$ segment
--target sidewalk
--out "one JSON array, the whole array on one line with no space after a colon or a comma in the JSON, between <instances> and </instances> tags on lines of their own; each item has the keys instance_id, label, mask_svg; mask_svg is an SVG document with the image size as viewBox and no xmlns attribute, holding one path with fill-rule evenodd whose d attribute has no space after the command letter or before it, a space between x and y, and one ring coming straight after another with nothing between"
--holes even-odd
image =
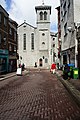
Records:
<instances>
[{"instance_id":1,"label":"sidewalk","mask_svg":"<svg viewBox=\"0 0 80 120\"><path fill-rule=\"evenodd\" d=\"M4 80L8 78L16 76L16 72L10 72L12 73L8 73L1 75L0 76L0 81ZM23 72L22 70L22 75L24 75L28 73L27 69L26 71L25 69Z\"/></svg>"},{"instance_id":2,"label":"sidewalk","mask_svg":"<svg viewBox=\"0 0 80 120\"><path fill-rule=\"evenodd\" d=\"M64 80L62 76L62 74L63 74L61 70L57 70L56 73L59 79L65 87L73 97L74 99L78 104L80 107L80 79L76 79Z\"/></svg>"},{"instance_id":3,"label":"sidewalk","mask_svg":"<svg viewBox=\"0 0 80 120\"><path fill-rule=\"evenodd\" d=\"M74 79L70 78L72 79L66 80L73 85L76 89L80 91L80 79ZM57 70L58 73L60 77L62 77L63 80L62 74L64 73L61 71L61 70Z\"/></svg>"},{"instance_id":4,"label":"sidewalk","mask_svg":"<svg viewBox=\"0 0 80 120\"><path fill-rule=\"evenodd\" d=\"M12 73L8 73L1 75L0 76L0 81L1 81L8 78L12 77L16 75L16 72L10 72Z\"/></svg>"}]
</instances>

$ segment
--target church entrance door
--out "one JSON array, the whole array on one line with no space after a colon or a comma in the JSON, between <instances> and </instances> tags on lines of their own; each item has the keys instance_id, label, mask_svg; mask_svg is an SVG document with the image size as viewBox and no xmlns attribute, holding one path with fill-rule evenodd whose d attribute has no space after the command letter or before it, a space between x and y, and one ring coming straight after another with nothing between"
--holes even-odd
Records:
<instances>
[{"instance_id":1,"label":"church entrance door","mask_svg":"<svg viewBox=\"0 0 80 120\"><path fill-rule=\"evenodd\" d=\"M39 65L41 68L42 64L42 58L40 58L39 61Z\"/></svg>"}]
</instances>

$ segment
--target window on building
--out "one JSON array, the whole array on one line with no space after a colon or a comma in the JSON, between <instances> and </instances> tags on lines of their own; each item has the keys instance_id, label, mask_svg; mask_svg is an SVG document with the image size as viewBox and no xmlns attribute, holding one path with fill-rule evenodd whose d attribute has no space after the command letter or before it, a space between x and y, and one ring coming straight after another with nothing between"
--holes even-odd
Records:
<instances>
[{"instance_id":1,"label":"window on building","mask_svg":"<svg viewBox=\"0 0 80 120\"><path fill-rule=\"evenodd\" d=\"M9 34L12 35L12 28L9 29Z\"/></svg>"},{"instance_id":2,"label":"window on building","mask_svg":"<svg viewBox=\"0 0 80 120\"><path fill-rule=\"evenodd\" d=\"M32 33L31 36L31 49L34 50L34 33Z\"/></svg>"},{"instance_id":3,"label":"window on building","mask_svg":"<svg viewBox=\"0 0 80 120\"><path fill-rule=\"evenodd\" d=\"M44 15L44 20L47 20L47 12L45 10Z\"/></svg>"},{"instance_id":4,"label":"window on building","mask_svg":"<svg viewBox=\"0 0 80 120\"><path fill-rule=\"evenodd\" d=\"M42 36L45 36L45 33L42 33Z\"/></svg>"},{"instance_id":5,"label":"window on building","mask_svg":"<svg viewBox=\"0 0 80 120\"><path fill-rule=\"evenodd\" d=\"M40 20L43 20L43 12L40 12Z\"/></svg>"},{"instance_id":6,"label":"window on building","mask_svg":"<svg viewBox=\"0 0 80 120\"><path fill-rule=\"evenodd\" d=\"M18 39L18 33L17 36L17 51L18 49L18 41L19 37Z\"/></svg>"},{"instance_id":7,"label":"window on building","mask_svg":"<svg viewBox=\"0 0 80 120\"><path fill-rule=\"evenodd\" d=\"M63 11L61 11L61 21L63 21Z\"/></svg>"},{"instance_id":8,"label":"window on building","mask_svg":"<svg viewBox=\"0 0 80 120\"><path fill-rule=\"evenodd\" d=\"M16 52L16 46L14 46L14 52Z\"/></svg>"},{"instance_id":9,"label":"window on building","mask_svg":"<svg viewBox=\"0 0 80 120\"><path fill-rule=\"evenodd\" d=\"M0 45L1 43L1 32L0 34Z\"/></svg>"},{"instance_id":10,"label":"window on building","mask_svg":"<svg viewBox=\"0 0 80 120\"><path fill-rule=\"evenodd\" d=\"M53 38L53 42L55 39L56 38Z\"/></svg>"},{"instance_id":11,"label":"window on building","mask_svg":"<svg viewBox=\"0 0 80 120\"><path fill-rule=\"evenodd\" d=\"M68 12L67 16L69 19L70 7L70 0L68 0Z\"/></svg>"},{"instance_id":12,"label":"window on building","mask_svg":"<svg viewBox=\"0 0 80 120\"><path fill-rule=\"evenodd\" d=\"M48 63L48 59L46 57L45 59L45 63Z\"/></svg>"},{"instance_id":13,"label":"window on building","mask_svg":"<svg viewBox=\"0 0 80 120\"><path fill-rule=\"evenodd\" d=\"M26 50L26 34L23 34L23 50Z\"/></svg>"},{"instance_id":14,"label":"window on building","mask_svg":"<svg viewBox=\"0 0 80 120\"><path fill-rule=\"evenodd\" d=\"M16 42L16 32L14 30L14 39Z\"/></svg>"},{"instance_id":15,"label":"window on building","mask_svg":"<svg viewBox=\"0 0 80 120\"><path fill-rule=\"evenodd\" d=\"M4 19L4 25L7 26L7 20L5 16Z\"/></svg>"},{"instance_id":16,"label":"window on building","mask_svg":"<svg viewBox=\"0 0 80 120\"><path fill-rule=\"evenodd\" d=\"M67 33L67 22L64 26L64 35L68 34Z\"/></svg>"},{"instance_id":17,"label":"window on building","mask_svg":"<svg viewBox=\"0 0 80 120\"><path fill-rule=\"evenodd\" d=\"M63 15L65 16L67 11L66 0L63 7L64 12L63 10L64 14Z\"/></svg>"},{"instance_id":18,"label":"window on building","mask_svg":"<svg viewBox=\"0 0 80 120\"><path fill-rule=\"evenodd\" d=\"M7 39L5 35L3 39L4 41L4 45L6 45L7 41Z\"/></svg>"},{"instance_id":19,"label":"window on building","mask_svg":"<svg viewBox=\"0 0 80 120\"><path fill-rule=\"evenodd\" d=\"M0 24L1 22L1 12L0 14Z\"/></svg>"},{"instance_id":20,"label":"window on building","mask_svg":"<svg viewBox=\"0 0 80 120\"><path fill-rule=\"evenodd\" d=\"M68 0L68 6L70 6L70 0Z\"/></svg>"},{"instance_id":21,"label":"window on building","mask_svg":"<svg viewBox=\"0 0 80 120\"><path fill-rule=\"evenodd\" d=\"M43 45L45 45L45 42L42 42Z\"/></svg>"},{"instance_id":22,"label":"window on building","mask_svg":"<svg viewBox=\"0 0 80 120\"><path fill-rule=\"evenodd\" d=\"M55 44L53 44L53 47L55 47Z\"/></svg>"},{"instance_id":23,"label":"window on building","mask_svg":"<svg viewBox=\"0 0 80 120\"><path fill-rule=\"evenodd\" d=\"M10 43L9 46L9 51L12 51L12 47Z\"/></svg>"}]
</instances>

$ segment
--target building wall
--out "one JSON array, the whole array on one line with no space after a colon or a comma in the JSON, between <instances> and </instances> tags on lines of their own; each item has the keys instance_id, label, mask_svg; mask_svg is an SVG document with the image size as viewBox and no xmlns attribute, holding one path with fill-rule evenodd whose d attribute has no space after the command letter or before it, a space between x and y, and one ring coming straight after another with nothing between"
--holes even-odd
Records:
<instances>
[{"instance_id":1,"label":"building wall","mask_svg":"<svg viewBox=\"0 0 80 120\"><path fill-rule=\"evenodd\" d=\"M27 66L34 66L34 60L35 62L34 57L34 55L36 59L36 52L34 51L38 51L36 49L36 44L35 45L34 48L34 50L31 50L31 33L34 33L34 43L37 43L36 42L35 39L35 28L32 27L27 24L24 23L22 26L18 27L18 50L19 56L23 57L22 58L21 63L22 65L23 63ZM23 34L26 34L26 50L23 49ZM26 26L24 29L24 24Z\"/></svg>"},{"instance_id":2,"label":"building wall","mask_svg":"<svg viewBox=\"0 0 80 120\"><path fill-rule=\"evenodd\" d=\"M43 33L45 33L45 37L43 36L42 36L42 35L43 31L39 31L39 30L25 23L19 27L18 28L18 47L19 59L19 63L20 61L22 65L24 63L26 67L33 68L35 66L35 62L36 62L38 67L39 67L39 60L41 57L43 64L43 66L44 68L49 66L49 44L48 40L46 43L45 39L49 40L49 34L46 30L46 32ZM31 50L31 33L34 33L34 50ZM23 50L23 36L24 32L26 35L26 50ZM48 63L45 63L45 59L47 58L48 59ZM24 25L26 25L26 28L24 28ZM45 44L42 44L42 42L45 42ZM20 57L21 55L22 59L20 59ZM43 37L44 37L44 39L42 38Z\"/></svg>"},{"instance_id":3,"label":"building wall","mask_svg":"<svg viewBox=\"0 0 80 120\"><path fill-rule=\"evenodd\" d=\"M74 46L75 45L74 32L73 33L68 31L69 26L70 27L74 28L74 18L73 5L73 0L70 1L70 4L68 1L64 0L65 1L60 4L62 4L61 9L61 34L62 46L62 50L65 50L69 48ZM65 3L66 5L65 9L64 10Z\"/></svg>"},{"instance_id":4,"label":"building wall","mask_svg":"<svg viewBox=\"0 0 80 120\"><path fill-rule=\"evenodd\" d=\"M2 6L0 4L0 73L8 72L8 25L9 15L8 14Z\"/></svg>"},{"instance_id":5,"label":"building wall","mask_svg":"<svg viewBox=\"0 0 80 120\"><path fill-rule=\"evenodd\" d=\"M9 72L16 71L17 69L17 28L18 24L14 21L11 19L9 19L8 28L8 43L9 57Z\"/></svg>"},{"instance_id":6,"label":"building wall","mask_svg":"<svg viewBox=\"0 0 80 120\"><path fill-rule=\"evenodd\" d=\"M75 23L80 21L79 18L80 14L79 16L79 11L80 5L78 1L79 0L67 0L69 1L63 0L65 1L61 0L60 0L61 14L61 32L62 48L62 55L64 51L64 55L68 56L67 57L67 62L68 64L70 60L73 64L74 62L76 67L77 65L77 61L76 57L77 53L77 49L76 34L76 26L77 24ZM69 57L70 55L70 59Z\"/></svg>"},{"instance_id":7,"label":"building wall","mask_svg":"<svg viewBox=\"0 0 80 120\"><path fill-rule=\"evenodd\" d=\"M78 0L73 0L74 10L74 22L77 23L75 24L80 23L80 1Z\"/></svg>"},{"instance_id":8,"label":"building wall","mask_svg":"<svg viewBox=\"0 0 80 120\"><path fill-rule=\"evenodd\" d=\"M11 72L17 69L17 23L11 19L10 20L9 15L5 9L0 5L0 72ZM12 33L10 35L10 28L12 29ZM14 33L14 31L16 35L16 39Z\"/></svg>"},{"instance_id":9,"label":"building wall","mask_svg":"<svg viewBox=\"0 0 80 120\"><path fill-rule=\"evenodd\" d=\"M37 66L37 67L46 68L50 67L51 63L51 59L50 52L51 48L50 29L50 13L51 15L50 11L51 7L50 6L45 7L45 5L43 6L39 6L35 7L37 15L37 21L36 19L37 27L37 28L34 27L25 22L18 27L18 50L19 56L19 60L18 64L20 62L22 64L24 63L27 69L28 68L34 68L36 62ZM44 12L43 13L46 11L47 13L47 20L40 20L40 12ZM24 32L26 35L26 50L23 50L23 36ZM34 50L31 49L31 34L34 33ZM21 58L23 59L20 59Z\"/></svg>"}]
</instances>

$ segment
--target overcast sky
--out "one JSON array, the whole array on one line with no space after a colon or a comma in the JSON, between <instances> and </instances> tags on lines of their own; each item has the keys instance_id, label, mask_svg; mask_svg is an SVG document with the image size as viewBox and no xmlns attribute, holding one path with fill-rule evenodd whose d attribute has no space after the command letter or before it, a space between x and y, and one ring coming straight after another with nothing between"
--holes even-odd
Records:
<instances>
[{"instance_id":1,"label":"overcast sky","mask_svg":"<svg viewBox=\"0 0 80 120\"><path fill-rule=\"evenodd\" d=\"M42 5L42 2L43 0L0 0L0 4L6 9L9 14L9 17L16 21L19 25L24 22L25 19L26 21L26 22L30 24L35 27L36 27L36 17L35 6L40 5ZM58 10L54 9L60 5L60 0L44 0L44 3L46 5L50 5L52 7L51 11L51 15L50 20L51 24L50 27L51 31L56 32L57 30L57 11Z\"/></svg>"}]
</instances>

